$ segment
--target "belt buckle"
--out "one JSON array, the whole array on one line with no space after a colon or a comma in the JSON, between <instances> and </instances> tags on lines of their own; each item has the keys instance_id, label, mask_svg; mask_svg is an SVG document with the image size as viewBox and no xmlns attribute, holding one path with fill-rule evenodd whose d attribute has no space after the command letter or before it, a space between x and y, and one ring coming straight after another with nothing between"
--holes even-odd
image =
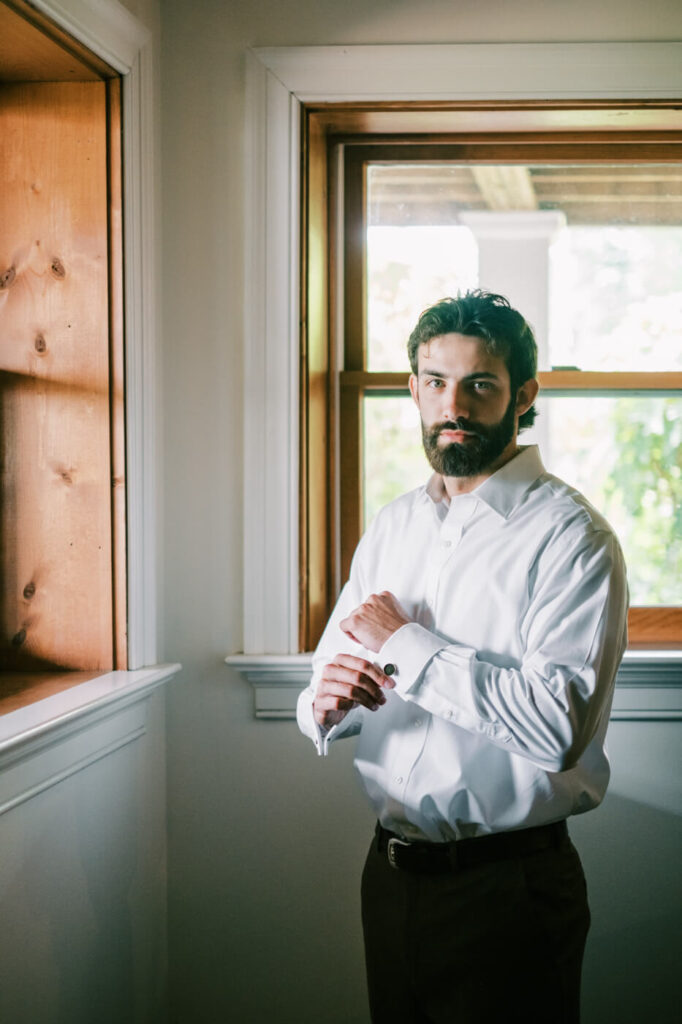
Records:
<instances>
[{"instance_id":1,"label":"belt buckle","mask_svg":"<svg viewBox=\"0 0 682 1024\"><path fill-rule=\"evenodd\" d=\"M389 838L387 849L389 864L395 869L399 870L399 866L397 862L397 848L401 846L404 847L409 847L411 843L401 840L396 837Z\"/></svg>"}]
</instances>

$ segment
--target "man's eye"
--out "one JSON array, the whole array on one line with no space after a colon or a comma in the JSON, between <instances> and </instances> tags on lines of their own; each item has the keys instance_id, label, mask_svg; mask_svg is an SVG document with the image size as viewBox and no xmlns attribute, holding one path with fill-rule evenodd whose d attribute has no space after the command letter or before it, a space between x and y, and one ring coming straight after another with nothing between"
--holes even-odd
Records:
<instances>
[{"instance_id":1,"label":"man's eye","mask_svg":"<svg viewBox=\"0 0 682 1024\"><path fill-rule=\"evenodd\" d=\"M431 379L426 382L428 387L433 388L441 388L444 384L443 380L437 379Z\"/></svg>"},{"instance_id":2,"label":"man's eye","mask_svg":"<svg viewBox=\"0 0 682 1024\"><path fill-rule=\"evenodd\" d=\"M487 381L477 381L472 385L476 391L488 391L492 390L492 384Z\"/></svg>"}]
</instances>

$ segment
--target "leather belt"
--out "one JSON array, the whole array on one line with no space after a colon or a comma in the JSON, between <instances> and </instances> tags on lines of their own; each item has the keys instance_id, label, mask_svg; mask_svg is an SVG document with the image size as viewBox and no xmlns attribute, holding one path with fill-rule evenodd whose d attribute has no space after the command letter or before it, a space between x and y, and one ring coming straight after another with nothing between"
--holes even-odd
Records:
<instances>
[{"instance_id":1,"label":"leather belt","mask_svg":"<svg viewBox=\"0 0 682 1024\"><path fill-rule=\"evenodd\" d=\"M408 842L377 824L376 830L378 850L386 853L390 864L394 868L412 872L434 874L469 868L502 860L513 859L562 845L568 838L566 820L550 824L513 831L502 832L444 843L420 842Z\"/></svg>"}]
</instances>

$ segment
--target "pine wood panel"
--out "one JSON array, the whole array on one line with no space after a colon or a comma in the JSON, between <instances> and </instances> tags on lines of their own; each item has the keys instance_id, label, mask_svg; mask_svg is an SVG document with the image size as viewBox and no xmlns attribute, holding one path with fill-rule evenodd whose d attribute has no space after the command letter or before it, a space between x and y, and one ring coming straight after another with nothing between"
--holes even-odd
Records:
<instances>
[{"instance_id":1,"label":"pine wood panel","mask_svg":"<svg viewBox=\"0 0 682 1024\"><path fill-rule=\"evenodd\" d=\"M110 484L107 136L105 84L40 84L3 86L0 91L0 131L3 137L0 219L4 227L0 252L0 427L2 459L0 530L0 664L11 671L55 667L86 670L113 667Z\"/></svg>"}]
</instances>

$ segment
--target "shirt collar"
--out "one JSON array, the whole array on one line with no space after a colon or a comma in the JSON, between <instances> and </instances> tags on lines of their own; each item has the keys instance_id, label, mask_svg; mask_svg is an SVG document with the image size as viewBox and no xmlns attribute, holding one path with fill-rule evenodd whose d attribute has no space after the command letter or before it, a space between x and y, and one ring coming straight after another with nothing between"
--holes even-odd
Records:
<instances>
[{"instance_id":1,"label":"shirt collar","mask_svg":"<svg viewBox=\"0 0 682 1024\"><path fill-rule=\"evenodd\" d=\"M429 479L426 485L425 492L434 504L439 504L442 500L449 504L449 498L446 491L443 478L440 474L434 472Z\"/></svg>"},{"instance_id":2,"label":"shirt collar","mask_svg":"<svg viewBox=\"0 0 682 1024\"><path fill-rule=\"evenodd\" d=\"M470 493L481 500L505 519L509 517L530 487L545 471L537 445L520 447L519 453ZM448 498L443 478L440 474L433 473L426 486L425 493L436 504Z\"/></svg>"}]
</instances>

